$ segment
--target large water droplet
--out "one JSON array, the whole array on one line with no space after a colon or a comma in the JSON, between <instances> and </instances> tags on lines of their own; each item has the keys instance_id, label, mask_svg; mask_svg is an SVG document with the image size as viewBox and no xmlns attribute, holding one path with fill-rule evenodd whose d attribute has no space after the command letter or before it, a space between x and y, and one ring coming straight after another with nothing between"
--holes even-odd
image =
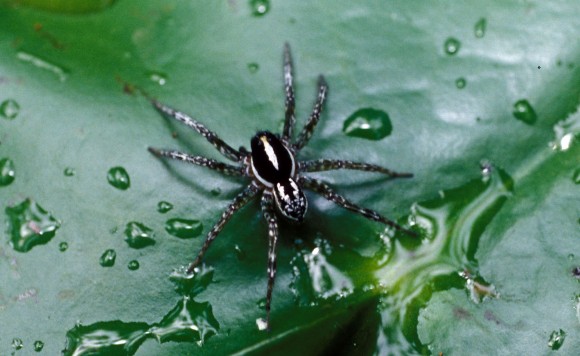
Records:
<instances>
[{"instance_id":1,"label":"large water droplet","mask_svg":"<svg viewBox=\"0 0 580 356\"><path fill-rule=\"evenodd\" d=\"M444 50L446 54L450 55L454 55L459 51L461 44L461 42L455 38L450 37L445 41L444 46Z\"/></svg>"},{"instance_id":2,"label":"large water droplet","mask_svg":"<svg viewBox=\"0 0 580 356\"><path fill-rule=\"evenodd\" d=\"M252 14L255 16L262 16L266 14L269 10L270 8L270 4L269 0L250 0L250 5L252 10Z\"/></svg>"},{"instance_id":3,"label":"large water droplet","mask_svg":"<svg viewBox=\"0 0 580 356\"><path fill-rule=\"evenodd\" d=\"M364 108L359 110L358 110L346 119L343 125L343 132L347 135L353 137L358 137L373 140L379 140L389 135L392 131L392 125L389 117L387 113L383 111L371 108Z\"/></svg>"},{"instance_id":4,"label":"large water droplet","mask_svg":"<svg viewBox=\"0 0 580 356\"><path fill-rule=\"evenodd\" d=\"M19 113L20 109L20 106L15 100L9 99L4 101L0 104L0 116L7 119L13 119L17 117Z\"/></svg>"},{"instance_id":5,"label":"large water droplet","mask_svg":"<svg viewBox=\"0 0 580 356\"><path fill-rule=\"evenodd\" d=\"M168 233L172 235L183 239L192 238L200 235L203 229L203 226L201 222L197 220L190 220L177 218L166 220L165 229Z\"/></svg>"},{"instance_id":6,"label":"large water droplet","mask_svg":"<svg viewBox=\"0 0 580 356\"><path fill-rule=\"evenodd\" d=\"M108 249L101 255L100 260L100 265L103 267L111 267L114 265L116 258L116 254L115 250L111 249Z\"/></svg>"},{"instance_id":7,"label":"large water droplet","mask_svg":"<svg viewBox=\"0 0 580 356\"><path fill-rule=\"evenodd\" d=\"M44 342L39 340L38 340L34 342L33 347L35 352L41 352L44 346Z\"/></svg>"},{"instance_id":8,"label":"large water droplet","mask_svg":"<svg viewBox=\"0 0 580 356\"><path fill-rule=\"evenodd\" d=\"M133 355L148 336L146 332L150 326L146 323L140 322L134 322L126 323L118 320L112 321L99 322L86 326L78 324L66 333L66 345L63 354L68 356L77 355Z\"/></svg>"},{"instance_id":9,"label":"large water droplet","mask_svg":"<svg viewBox=\"0 0 580 356\"><path fill-rule=\"evenodd\" d=\"M192 300L188 297L184 297L157 325L152 327L149 331L161 343L172 341L195 341L201 346L208 338L216 334L219 329L219 323L214 317L211 305L207 302L202 303L198 303Z\"/></svg>"},{"instance_id":10,"label":"large water droplet","mask_svg":"<svg viewBox=\"0 0 580 356\"><path fill-rule=\"evenodd\" d=\"M162 214L166 213L173 209L173 205L170 203L166 201L160 201L157 206L157 211Z\"/></svg>"},{"instance_id":11,"label":"large water droplet","mask_svg":"<svg viewBox=\"0 0 580 356\"><path fill-rule=\"evenodd\" d=\"M126 170L122 167L113 167L108 171L107 178L110 184L118 189L123 190L127 190L130 186L130 178Z\"/></svg>"},{"instance_id":12,"label":"large water droplet","mask_svg":"<svg viewBox=\"0 0 580 356\"><path fill-rule=\"evenodd\" d=\"M462 89L466 86L466 82L465 78L461 77L462 78L458 78L455 82L456 86L458 89Z\"/></svg>"},{"instance_id":13,"label":"large water droplet","mask_svg":"<svg viewBox=\"0 0 580 356\"><path fill-rule=\"evenodd\" d=\"M39 205L30 199L26 199L22 203L5 209L8 225L8 232L11 238L10 243L15 250L21 252L26 252L38 245L48 243L55 235L56 230L60 227L60 222Z\"/></svg>"},{"instance_id":14,"label":"large water droplet","mask_svg":"<svg viewBox=\"0 0 580 356\"><path fill-rule=\"evenodd\" d=\"M481 18L481 19L477 21L474 27L474 33L477 38L483 38L485 34L487 23L486 19L485 18Z\"/></svg>"},{"instance_id":15,"label":"large water droplet","mask_svg":"<svg viewBox=\"0 0 580 356\"><path fill-rule=\"evenodd\" d=\"M160 343L171 342L195 342L200 346L210 337L216 334L219 329L219 324L213 315L212 306L208 303L198 303L185 296L177 304L159 323L149 324L142 322L104 321L85 326L80 323L66 333L66 344L63 354L68 356L77 355L134 355L145 340L150 338Z\"/></svg>"},{"instance_id":16,"label":"large water droplet","mask_svg":"<svg viewBox=\"0 0 580 356\"><path fill-rule=\"evenodd\" d=\"M563 345L566 335L566 333L561 329L558 330L560 331L553 331L550 335L548 343L548 346L553 350L557 350Z\"/></svg>"},{"instance_id":17,"label":"large water droplet","mask_svg":"<svg viewBox=\"0 0 580 356\"><path fill-rule=\"evenodd\" d=\"M527 124L531 125L535 123L537 119L537 116L533 108L527 100L523 99L518 101L514 104L514 109L513 114L515 118Z\"/></svg>"},{"instance_id":18,"label":"large water droplet","mask_svg":"<svg viewBox=\"0 0 580 356\"><path fill-rule=\"evenodd\" d=\"M125 229L125 233L126 237L125 240L129 245L130 247L138 249L146 247L155 244L154 235L153 230L145 225L138 222L129 222Z\"/></svg>"},{"instance_id":19,"label":"large water droplet","mask_svg":"<svg viewBox=\"0 0 580 356\"><path fill-rule=\"evenodd\" d=\"M14 164L12 160L8 158L4 158L0 160L0 186L6 186L10 184L14 181L15 177L15 173Z\"/></svg>"}]
</instances>

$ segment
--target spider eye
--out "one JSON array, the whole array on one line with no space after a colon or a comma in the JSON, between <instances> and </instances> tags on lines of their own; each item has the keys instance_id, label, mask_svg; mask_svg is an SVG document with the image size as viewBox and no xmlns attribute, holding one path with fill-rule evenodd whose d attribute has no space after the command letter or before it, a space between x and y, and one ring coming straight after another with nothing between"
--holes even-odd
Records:
<instances>
[{"instance_id":1,"label":"spider eye","mask_svg":"<svg viewBox=\"0 0 580 356\"><path fill-rule=\"evenodd\" d=\"M302 222L308 206L308 203L305 195L295 181L290 178L286 181L277 183L274 188L274 195L276 204L281 214L282 214L287 218L293 221Z\"/></svg>"}]
</instances>

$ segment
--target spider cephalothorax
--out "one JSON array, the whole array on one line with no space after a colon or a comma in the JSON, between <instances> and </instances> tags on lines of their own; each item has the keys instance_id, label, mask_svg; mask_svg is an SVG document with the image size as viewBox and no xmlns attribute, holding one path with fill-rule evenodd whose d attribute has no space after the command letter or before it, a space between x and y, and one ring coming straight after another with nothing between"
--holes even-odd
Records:
<instances>
[{"instance_id":1,"label":"spider cephalothorax","mask_svg":"<svg viewBox=\"0 0 580 356\"><path fill-rule=\"evenodd\" d=\"M360 207L334 192L330 187L319 180L307 177L303 173L341 169L348 169L383 173L390 177L412 177L410 173L398 173L377 165L343 160L322 159L309 161L298 161L294 158L308 142L319 120L328 87L322 75L318 81L318 96L309 119L297 138L293 140L293 130L296 121L294 115L295 104L292 73L292 64L289 46L285 45L284 52L285 113L285 122L281 137L268 131L260 131L251 139L251 153L244 149L236 150L223 141L218 136L196 120L155 100L150 100L158 111L181 122L197 131L218 149L220 153L238 165L225 164L212 159L187 154L172 150L160 150L149 147L150 151L157 156L180 160L209 168L225 174L246 177L250 179L248 186L234 199L208 234L196 258L189 266L188 273L192 273L201 262L206 251L233 214L262 192L261 203L263 214L268 226L269 247L268 252L268 282L266 300L266 318L264 326L269 329L271 299L276 273L276 245L278 237L278 226L276 210L289 221L302 222L307 211L308 203L302 188L309 189L342 207L355 212L371 220L380 222L411 235L415 234L373 210Z\"/></svg>"}]
</instances>

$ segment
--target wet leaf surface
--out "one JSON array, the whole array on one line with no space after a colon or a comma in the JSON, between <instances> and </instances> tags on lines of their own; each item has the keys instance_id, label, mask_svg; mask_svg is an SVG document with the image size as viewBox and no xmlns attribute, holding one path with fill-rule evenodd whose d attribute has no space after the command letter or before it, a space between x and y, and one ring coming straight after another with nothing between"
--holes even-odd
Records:
<instances>
[{"instance_id":1,"label":"wet leaf surface","mask_svg":"<svg viewBox=\"0 0 580 356\"><path fill-rule=\"evenodd\" d=\"M29 354L39 348L48 355L76 349L145 355L288 352L305 354L343 352L353 354L387 353L484 354L500 350L515 354L570 353L580 348L579 217L578 180L580 79L577 1L546 2L429 3L328 1L316 4L264 1L117 1L95 7L86 2L57 2L48 9L37 2L4 1L0 1L0 153L2 159L0 277L0 354ZM353 201L375 209L420 233L419 239L392 232L310 194L310 210L303 225L281 224L271 333L259 332L255 321L265 315L267 236L257 202L236 214L205 256L207 266L190 279L179 268L191 262L209 230L245 182L177 162L162 162L147 151L147 147L170 148L218 159L222 158L201 136L160 116L139 93L144 92L197 118L234 147L246 146L257 129L280 131L283 118L282 46L289 42L294 56L298 125L310 115L318 75L322 73L331 87L322 122L299 159L338 158L371 162L414 175L413 179L388 180L368 173L340 171L316 174ZM20 251L14 248L14 209L24 202L38 202L54 228L39 245ZM353 113L370 109L387 115L382 131L350 135L344 132ZM128 224L139 222L138 236L155 236L136 249L126 243ZM170 234L166 222L189 221L187 232ZM37 235L33 218L17 221ZM356 129L372 130L373 124L358 120Z\"/></svg>"}]
</instances>

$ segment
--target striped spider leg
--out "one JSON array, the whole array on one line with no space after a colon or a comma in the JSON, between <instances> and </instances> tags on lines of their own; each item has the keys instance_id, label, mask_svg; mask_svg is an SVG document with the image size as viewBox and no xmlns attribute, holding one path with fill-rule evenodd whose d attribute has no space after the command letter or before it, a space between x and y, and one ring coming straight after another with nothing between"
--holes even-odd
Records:
<instances>
[{"instance_id":1,"label":"striped spider leg","mask_svg":"<svg viewBox=\"0 0 580 356\"><path fill-rule=\"evenodd\" d=\"M223 174L248 178L250 182L243 191L235 197L209 232L194 261L189 265L188 273L192 273L197 266L202 263L205 253L233 215L261 193L261 205L263 215L268 227L268 238L269 242L267 264L266 318L262 325L269 330L271 303L276 273L276 247L279 236L277 214L289 221L299 223L303 221L308 207L308 202L302 188L309 189L342 207L357 213L368 219L383 223L415 237L415 233L403 227L374 211L358 206L335 192L327 185L318 180L306 177L304 173L343 169L382 173L392 178L407 178L413 175L409 173L399 173L377 165L343 160L323 159L299 162L294 158L309 141L319 121L328 89L324 76L318 77L318 92L311 115L297 137L293 140L293 134L295 123L295 102L292 69L292 60L289 45L285 44L283 58L284 89L285 95L285 120L282 135L276 135L268 131L258 131L251 140L251 152L243 148L236 150L219 138L216 134L194 119L153 99L149 100L161 114L181 122L201 134L225 157L236 164L227 164L203 156L191 155L173 150L163 150L149 147L149 151L158 157L182 161L214 170Z\"/></svg>"}]
</instances>

